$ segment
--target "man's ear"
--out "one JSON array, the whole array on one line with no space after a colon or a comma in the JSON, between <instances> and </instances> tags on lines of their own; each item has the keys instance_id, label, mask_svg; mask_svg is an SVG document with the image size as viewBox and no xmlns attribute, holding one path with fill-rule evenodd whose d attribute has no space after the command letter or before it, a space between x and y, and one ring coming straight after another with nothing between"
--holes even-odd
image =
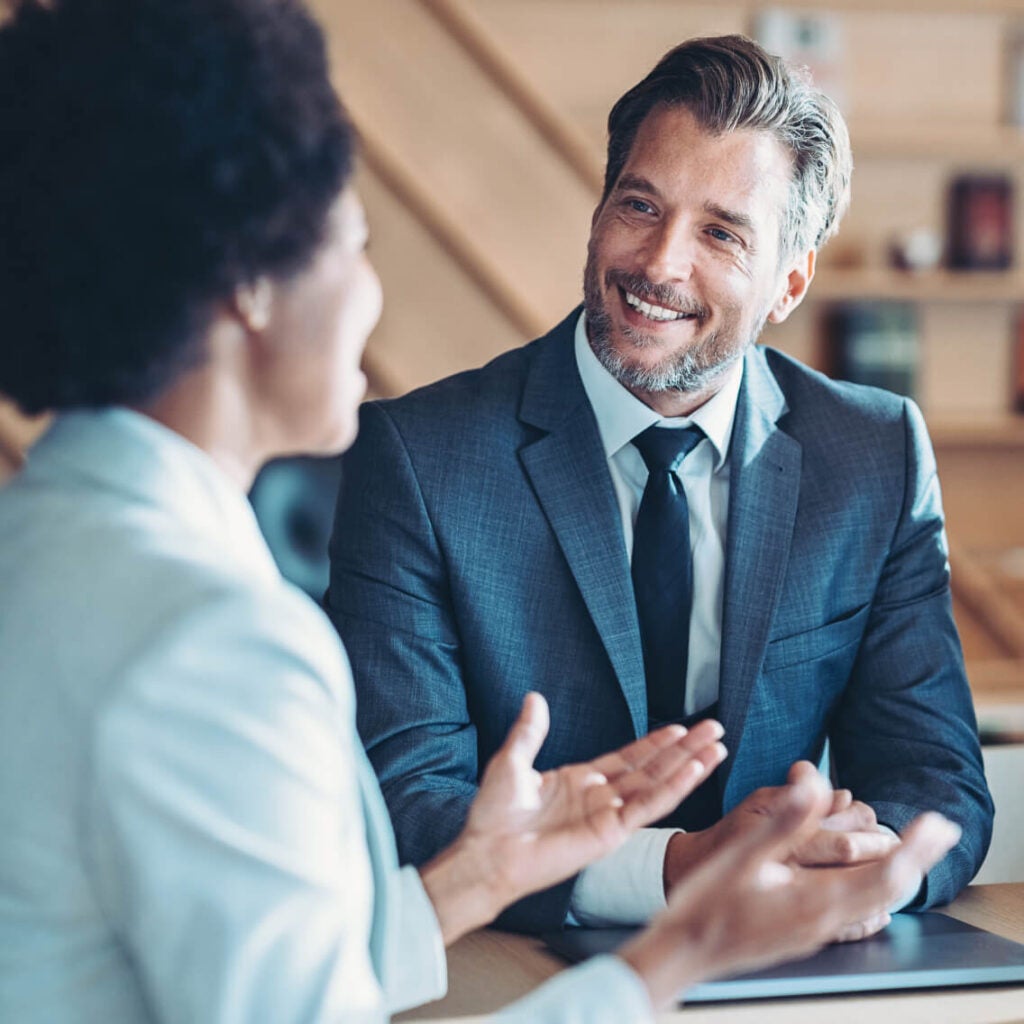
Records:
<instances>
[{"instance_id":1,"label":"man's ear","mask_svg":"<svg viewBox=\"0 0 1024 1024\"><path fill-rule=\"evenodd\" d=\"M816 249L812 249L794 258L789 264L783 291L769 312L768 320L773 323L780 323L786 320L803 299L813 278L816 264Z\"/></svg>"}]
</instances>

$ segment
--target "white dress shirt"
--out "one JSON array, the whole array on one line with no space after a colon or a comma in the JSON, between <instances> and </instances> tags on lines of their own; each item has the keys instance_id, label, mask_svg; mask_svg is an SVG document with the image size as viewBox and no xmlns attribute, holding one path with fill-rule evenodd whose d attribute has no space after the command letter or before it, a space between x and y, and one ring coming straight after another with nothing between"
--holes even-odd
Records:
<instances>
[{"instance_id":1,"label":"white dress shirt","mask_svg":"<svg viewBox=\"0 0 1024 1024\"><path fill-rule=\"evenodd\" d=\"M447 981L438 923L415 870L398 868L382 799L355 733L353 691L347 663L333 628L315 605L279 577L244 497L203 452L141 414L112 410L61 416L30 456L28 467L0 493L0 1020L27 1024L175 1022L185 1023L382 1021L389 1012L443 995ZM623 962L606 956L562 976L501 1015L520 1022L647 1020L650 1008L642 984Z\"/></svg>"},{"instance_id":2,"label":"white dress shirt","mask_svg":"<svg viewBox=\"0 0 1024 1024\"><path fill-rule=\"evenodd\" d=\"M742 374L741 360L728 370L719 391L689 417L664 418L633 395L609 373L594 354L586 337L585 313L576 324L575 355L583 386L594 412L616 495L627 554L631 557L634 525L649 472L632 440L651 425L680 429L696 423L707 435L682 462L675 474L687 497L694 584L686 680L680 678L680 688L685 687L685 714L694 714L718 699L726 534L729 492L729 449ZM577 922L594 925L643 922L664 906L663 869L665 849L674 829L646 829L634 836L618 851L582 872L575 885L569 912Z\"/></svg>"}]
</instances>

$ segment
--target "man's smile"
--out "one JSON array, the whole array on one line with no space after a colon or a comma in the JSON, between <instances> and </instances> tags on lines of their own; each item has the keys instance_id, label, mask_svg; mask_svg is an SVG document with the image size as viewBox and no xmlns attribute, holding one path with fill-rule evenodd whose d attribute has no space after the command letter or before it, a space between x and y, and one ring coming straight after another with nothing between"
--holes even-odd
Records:
<instances>
[{"instance_id":1,"label":"man's smile","mask_svg":"<svg viewBox=\"0 0 1024 1024\"><path fill-rule=\"evenodd\" d=\"M696 318L694 314L676 310L644 301L631 292L620 288L622 294L627 305L640 313L649 320L660 322Z\"/></svg>"}]
</instances>

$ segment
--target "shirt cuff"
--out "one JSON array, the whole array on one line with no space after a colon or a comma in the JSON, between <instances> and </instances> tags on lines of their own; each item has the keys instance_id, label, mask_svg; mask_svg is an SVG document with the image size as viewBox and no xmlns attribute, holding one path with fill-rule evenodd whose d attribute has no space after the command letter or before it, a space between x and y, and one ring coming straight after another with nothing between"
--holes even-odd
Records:
<instances>
[{"instance_id":1,"label":"shirt cuff","mask_svg":"<svg viewBox=\"0 0 1024 1024\"><path fill-rule=\"evenodd\" d=\"M533 992L496 1015L496 1019L505 1023L520 1022L524 1024L624 1024L648 1024L654 1020L648 992L637 974L620 958L609 955L597 956L577 967L561 972Z\"/></svg>"},{"instance_id":2,"label":"shirt cuff","mask_svg":"<svg viewBox=\"0 0 1024 1024\"><path fill-rule=\"evenodd\" d=\"M567 923L593 927L602 927L643 924L666 907L664 888L664 863L668 841L680 830L661 828L640 829L614 852L583 870L576 880L570 901Z\"/></svg>"},{"instance_id":3,"label":"shirt cuff","mask_svg":"<svg viewBox=\"0 0 1024 1024\"><path fill-rule=\"evenodd\" d=\"M447 992L447 964L443 939L433 906L423 887L419 872L410 865L398 871L396 900L398 907L398 921L394 936L389 936L388 961L384 974L386 981L385 999L390 1014L442 998Z\"/></svg>"}]
</instances>

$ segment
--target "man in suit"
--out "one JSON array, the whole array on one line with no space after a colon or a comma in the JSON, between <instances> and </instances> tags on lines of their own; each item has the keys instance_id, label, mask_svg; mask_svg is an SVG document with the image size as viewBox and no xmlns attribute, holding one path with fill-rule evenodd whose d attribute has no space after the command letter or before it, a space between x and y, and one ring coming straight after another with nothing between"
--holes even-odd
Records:
<instances>
[{"instance_id":1,"label":"man in suit","mask_svg":"<svg viewBox=\"0 0 1024 1024\"><path fill-rule=\"evenodd\" d=\"M794 762L829 757L842 793L826 826L795 858L800 865L862 861L881 855L922 808L937 808L964 829L959 845L906 898L916 908L948 902L972 878L988 849L992 812L950 599L944 529L934 458L915 404L884 392L837 383L756 342L765 322L781 322L799 305L813 277L818 252L846 211L852 163L846 129L835 106L798 73L748 40L736 36L690 41L672 51L611 110L605 190L593 219L582 306L546 336L483 367L362 411L359 439L345 460L327 606L350 654L359 697L359 726L392 814L403 858L422 863L457 834L477 786L479 770L501 741L528 689L546 694L555 724L537 766L590 758L665 721L719 717L731 756L710 780L662 828L643 832L614 857L508 911L506 925L527 929L644 919L708 849L771 810Z\"/></svg>"}]
</instances>

